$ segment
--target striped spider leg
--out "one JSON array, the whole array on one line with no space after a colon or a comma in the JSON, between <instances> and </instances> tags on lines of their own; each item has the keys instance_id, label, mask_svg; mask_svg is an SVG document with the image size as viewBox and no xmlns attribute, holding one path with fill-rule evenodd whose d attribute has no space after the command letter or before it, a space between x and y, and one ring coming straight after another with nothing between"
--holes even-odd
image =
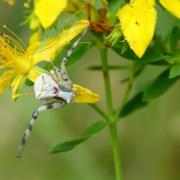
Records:
<instances>
[{"instance_id":1,"label":"striped spider leg","mask_svg":"<svg viewBox=\"0 0 180 180\"><path fill-rule=\"evenodd\" d=\"M72 86L72 82L71 79L70 79L68 74L66 70L65 64L67 63L68 59L72 54L74 50L78 45L79 43L86 33L88 28L86 28L81 35L72 45L68 50L66 54L62 60L60 65L60 69L54 66L54 68L56 72L57 75L61 77L60 78L64 81L64 85L66 88L70 88L71 90Z\"/></svg>"},{"instance_id":2,"label":"striped spider leg","mask_svg":"<svg viewBox=\"0 0 180 180\"><path fill-rule=\"evenodd\" d=\"M45 104L41 106L32 114L32 118L29 123L28 127L26 129L20 145L18 149L17 158L21 158L23 150L31 131L34 124L40 113L41 112L50 109L58 108L62 107L66 104L68 104L72 102L75 96L74 90L72 87L73 84L68 75L66 69L65 65L68 60L68 59L72 54L74 50L77 46L80 41L85 34L87 30L88 29L85 29L81 36L74 42L67 52L67 53L63 59L60 66L61 70L53 65L54 70L53 68L50 72L50 74L44 73L41 74L36 80L34 86L34 92L36 99L41 100L45 100L54 98L58 100L57 101Z\"/></svg>"},{"instance_id":3,"label":"striped spider leg","mask_svg":"<svg viewBox=\"0 0 180 180\"><path fill-rule=\"evenodd\" d=\"M17 156L17 158L21 158L22 154L23 151L28 138L30 135L30 133L35 122L41 112L46 110L53 109L57 108L62 107L66 104L64 101L56 101L58 102L53 102L45 104L41 106L37 109L36 109L32 115L32 119L30 120L29 124L26 129L20 145L19 146Z\"/></svg>"}]
</instances>

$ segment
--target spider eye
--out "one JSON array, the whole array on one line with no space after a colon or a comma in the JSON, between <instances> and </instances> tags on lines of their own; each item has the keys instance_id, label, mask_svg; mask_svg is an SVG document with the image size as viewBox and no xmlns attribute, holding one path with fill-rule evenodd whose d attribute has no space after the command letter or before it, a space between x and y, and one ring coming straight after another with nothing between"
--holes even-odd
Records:
<instances>
[{"instance_id":1,"label":"spider eye","mask_svg":"<svg viewBox=\"0 0 180 180\"><path fill-rule=\"evenodd\" d=\"M53 93L56 94L58 93L59 89L57 87L53 87Z\"/></svg>"},{"instance_id":2,"label":"spider eye","mask_svg":"<svg viewBox=\"0 0 180 180\"><path fill-rule=\"evenodd\" d=\"M42 99L46 99L56 97L59 91L59 87L57 83L50 75L44 73L40 75L35 82L34 87L34 89L35 97L40 100Z\"/></svg>"}]
</instances>

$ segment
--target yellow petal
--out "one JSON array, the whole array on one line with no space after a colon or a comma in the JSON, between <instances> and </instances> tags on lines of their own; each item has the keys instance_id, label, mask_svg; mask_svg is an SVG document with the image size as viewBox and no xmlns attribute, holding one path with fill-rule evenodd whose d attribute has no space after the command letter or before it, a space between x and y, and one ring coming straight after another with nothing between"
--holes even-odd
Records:
<instances>
[{"instance_id":1,"label":"yellow petal","mask_svg":"<svg viewBox=\"0 0 180 180\"><path fill-rule=\"evenodd\" d=\"M73 84L73 88L75 88L76 89L75 94L75 102L78 103L95 103L99 101L99 96L88 89L85 88L80 86L80 85Z\"/></svg>"},{"instance_id":2,"label":"yellow petal","mask_svg":"<svg viewBox=\"0 0 180 180\"><path fill-rule=\"evenodd\" d=\"M26 54L32 55L38 47L40 44L39 35L40 37L40 31L35 31L37 32L33 33L34 34L30 37L29 42L29 46L26 52L28 53Z\"/></svg>"},{"instance_id":3,"label":"yellow petal","mask_svg":"<svg viewBox=\"0 0 180 180\"><path fill-rule=\"evenodd\" d=\"M30 29L34 31L38 29L41 25L39 18L38 18L34 13L30 19L29 26Z\"/></svg>"},{"instance_id":4,"label":"yellow petal","mask_svg":"<svg viewBox=\"0 0 180 180\"><path fill-rule=\"evenodd\" d=\"M147 3L149 7L150 5L150 7L155 5L155 0L145 0Z\"/></svg>"},{"instance_id":5,"label":"yellow petal","mask_svg":"<svg viewBox=\"0 0 180 180\"><path fill-rule=\"evenodd\" d=\"M39 38L40 34L40 31L36 31L36 32L32 34L29 40L29 44L30 46L34 44L35 43L40 42Z\"/></svg>"},{"instance_id":6,"label":"yellow petal","mask_svg":"<svg viewBox=\"0 0 180 180\"><path fill-rule=\"evenodd\" d=\"M39 19L43 27L46 28L50 27L55 21L57 18L67 5L67 0L35 0L35 13Z\"/></svg>"},{"instance_id":7,"label":"yellow petal","mask_svg":"<svg viewBox=\"0 0 180 180\"><path fill-rule=\"evenodd\" d=\"M6 89L8 85L9 85L12 78L14 74L14 72L12 71L8 71L6 72L5 72L1 75L0 80L0 93L3 93Z\"/></svg>"},{"instance_id":8,"label":"yellow petal","mask_svg":"<svg viewBox=\"0 0 180 180\"><path fill-rule=\"evenodd\" d=\"M47 72L47 71L39 67L36 66L32 68L29 72L27 76L28 79L34 83L36 81L37 77L41 75L43 72Z\"/></svg>"},{"instance_id":9,"label":"yellow petal","mask_svg":"<svg viewBox=\"0 0 180 180\"><path fill-rule=\"evenodd\" d=\"M66 45L75 37L85 29L89 24L89 22L85 20L80 20L82 21L79 21L74 25L68 29L63 31L63 32L58 35L57 37L52 39L46 46L35 53L32 58L33 58L33 64L36 64L42 61L51 61L55 56L58 51L59 51Z\"/></svg>"},{"instance_id":10,"label":"yellow petal","mask_svg":"<svg viewBox=\"0 0 180 180\"><path fill-rule=\"evenodd\" d=\"M175 16L180 19L180 0L160 0L161 5L171 13Z\"/></svg>"},{"instance_id":11,"label":"yellow petal","mask_svg":"<svg viewBox=\"0 0 180 180\"><path fill-rule=\"evenodd\" d=\"M135 53L139 58L142 57L153 37L157 16L156 10L153 6L154 4L154 0L134 0L130 3L126 5L121 9L119 10L118 15L118 16L120 20L121 28L125 38L130 46L130 47Z\"/></svg>"},{"instance_id":12,"label":"yellow petal","mask_svg":"<svg viewBox=\"0 0 180 180\"><path fill-rule=\"evenodd\" d=\"M21 82L21 80L23 80L25 76L20 74L16 76L11 84L12 90L13 90L12 95L12 99L16 99L18 97L18 93L17 92Z\"/></svg>"}]
</instances>

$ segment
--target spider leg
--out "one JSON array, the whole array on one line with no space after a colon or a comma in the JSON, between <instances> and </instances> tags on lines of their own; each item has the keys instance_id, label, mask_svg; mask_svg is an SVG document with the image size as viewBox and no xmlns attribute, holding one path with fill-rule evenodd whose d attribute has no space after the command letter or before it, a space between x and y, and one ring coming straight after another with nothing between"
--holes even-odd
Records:
<instances>
[{"instance_id":1,"label":"spider leg","mask_svg":"<svg viewBox=\"0 0 180 180\"><path fill-rule=\"evenodd\" d=\"M87 28L86 28L81 35L72 45L68 50L65 56L61 62L61 66L60 64L61 69L60 74L61 72L61 76L63 80L64 81L65 81L68 87L71 88L72 88L72 82L68 75L68 73L67 73L65 65L68 60L68 59L72 54L75 48L76 48L80 41L86 33L87 32Z\"/></svg>"},{"instance_id":2,"label":"spider leg","mask_svg":"<svg viewBox=\"0 0 180 180\"><path fill-rule=\"evenodd\" d=\"M20 145L19 146L17 156L17 158L21 158L22 154L23 151L28 138L29 137L32 130L32 128L36 120L41 112L49 109L53 109L57 108L62 107L66 104L64 101L55 101L57 102L53 102L45 104L41 106L37 109L36 109L32 115L32 119L30 120L29 124L26 129Z\"/></svg>"}]
</instances>

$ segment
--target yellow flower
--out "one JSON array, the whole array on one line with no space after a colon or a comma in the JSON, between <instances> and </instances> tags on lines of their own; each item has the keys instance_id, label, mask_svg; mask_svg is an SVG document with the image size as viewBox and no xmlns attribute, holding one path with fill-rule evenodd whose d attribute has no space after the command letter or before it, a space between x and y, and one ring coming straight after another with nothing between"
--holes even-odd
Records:
<instances>
[{"instance_id":1,"label":"yellow flower","mask_svg":"<svg viewBox=\"0 0 180 180\"><path fill-rule=\"evenodd\" d=\"M44 71L36 66L39 62L44 61L48 61L48 62L53 60L57 52L59 51L67 44L76 36L84 30L89 24L89 21L81 20L71 27L69 29L65 30L56 37L50 40L44 48L39 48L41 44L37 39L37 34L35 34L31 40L32 43L30 45L26 50L19 44L16 39L14 39L7 35L0 35L0 67L4 72L0 78L0 93L4 92L4 91L8 85L12 85L11 86L13 90L12 94L12 98L15 99L19 96L18 92L18 88L23 84L23 82L26 78L34 82L39 75Z\"/></svg>"},{"instance_id":2,"label":"yellow flower","mask_svg":"<svg viewBox=\"0 0 180 180\"><path fill-rule=\"evenodd\" d=\"M58 17L63 11L72 13L76 13L80 10L86 9L85 8L85 3L80 0L62 0L64 1L56 0L51 1L49 0L34 0L34 12L35 14L38 18L40 22L45 29L50 27L56 20ZM37 19L36 21L35 18L31 20L37 24Z\"/></svg>"},{"instance_id":3,"label":"yellow flower","mask_svg":"<svg viewBox=\"0 0 180 180\"><path fill-rule=\"evenodd\" d=\"M127 4L119 10L118 15L118 16L120 20L121 28L125 38L129 44L131 49L132 49L139 58L141 58L145 52L150 43L152 39L154 34L157 17L157 13L155 7L154 9L155 1L156 0L131 0L129 4ZM170 12L177 17L180 18L180 1L178 0L160 0L160 3Z\"/></svg>"},{"instance_id":4,"label":"yellow flower","mask_svg":"<svg viewBox=\"0 0 180 180\"><path fill-rule=\"evenodd\" d=\"M152 1L148 0L133 0L135 1L131 1L131 3L124 6L118 13L119 19L120 19L121 27L123 33L125 37L125 38L129 44L131 49L133 50L138 57L142 57L145 51L152 39L154 32L156 21L156 16L157 16L155 8L153 7L154 3Z\"/></svg>"},{"instance_id":5,"label":"yellow flower","mask_svg":"<svg viewBox=\"0 0 180 180\"><path fill-rule=\"evenodd\" d=\"M46 28L50 27L55 21L60 14L67 6L67 0L36 0L34 1L35 5L35 13L36 15L39 19L43 27Z\"/></svg>"}]
</instances>

